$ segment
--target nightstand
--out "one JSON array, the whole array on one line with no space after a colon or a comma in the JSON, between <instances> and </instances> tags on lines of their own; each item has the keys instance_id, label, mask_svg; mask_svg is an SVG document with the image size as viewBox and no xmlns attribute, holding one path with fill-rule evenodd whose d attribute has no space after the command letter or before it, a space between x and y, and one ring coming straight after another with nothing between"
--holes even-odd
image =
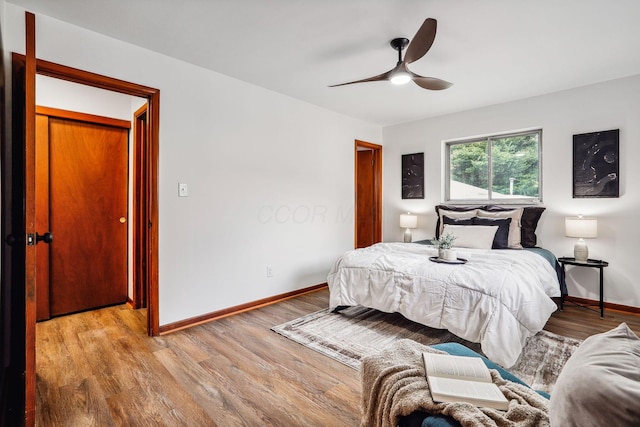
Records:
<instances>
[{"instance_id":1,"label":"nightstand","mask_svg":"<svg viewBox=\"0 0 640 427\"><path fill-rule=\"evenodd\" d=\"M600 317L603 318L604 316L603 291L603 269L609 265L609 263L605 261L599 260L589 259L585 262L576 261L575 258L565 257L558 258L558 262L562 265L563 273L566 277L566 265L576 266L580 267L584 267L599 268L599 299ZM564 301L564 296L561 300L561 308Z\"/></svg>"}]
</instances>

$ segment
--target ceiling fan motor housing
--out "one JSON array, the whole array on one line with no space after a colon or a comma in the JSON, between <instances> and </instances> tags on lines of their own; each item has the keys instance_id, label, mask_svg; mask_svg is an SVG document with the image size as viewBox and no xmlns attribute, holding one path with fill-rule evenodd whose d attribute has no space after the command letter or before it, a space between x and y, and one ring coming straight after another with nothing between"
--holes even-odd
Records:
<instances>
[{"instance_id":1,"label":"ceiling fan motor housing","mask_svg":"<svg viewBox=\"0 0 640 427\"><path fill-rule=\"evenodd\" d=\"M390 43L391 47L398 51L401 51L407 47L409 43L409 39L405 38L396 38L390 41Z\"/></svg>"}]
</instances>

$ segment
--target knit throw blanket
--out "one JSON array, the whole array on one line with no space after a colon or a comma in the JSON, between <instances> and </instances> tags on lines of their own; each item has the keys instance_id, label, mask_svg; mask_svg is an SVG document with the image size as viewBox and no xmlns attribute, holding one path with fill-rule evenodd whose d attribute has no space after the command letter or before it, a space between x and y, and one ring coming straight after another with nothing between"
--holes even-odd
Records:
<instances>
[{"instance_id":1,"label":"knit throw blanket","mask_svg":"<svg viewBox=\"0 0 640 427\"><path fill-rule=\"evenodd\" d=\"M361 367L362 387L362 413L361 427L379 426L384 427L397 427L400 418L419 410L432 414L441 414L454 418L464 427L471 426L503 426L518 427L549 426L548 409L548 401L530 388L502 379L496 370L491 370L493 381L510 401L508 411L502 411L489 408L481 408L465 403L435 403L431 397L422 359L422 352L445 353L410 340L399 340L376 355L370 356L364 359Z\"/></svg>"}]
</instances>

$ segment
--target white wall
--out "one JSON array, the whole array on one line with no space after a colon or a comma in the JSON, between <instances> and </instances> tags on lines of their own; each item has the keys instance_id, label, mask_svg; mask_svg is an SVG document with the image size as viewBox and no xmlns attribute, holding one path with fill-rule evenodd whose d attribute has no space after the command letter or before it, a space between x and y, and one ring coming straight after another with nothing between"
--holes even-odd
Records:
<instances>
[{"instance_id":1,"label":"white wall","mask_svg":"<svg viewBox=\"0 0 640 427\"><path fill-rule=\"evenodd\" d=\"M162 325L324 282L329 269L337 257L353 245L353 150L355 138L380 144L382 136L380 127L346 117L240 81L43 16L39 14L36 18L38 58L160 89L160 175L159 179L160 321ZM7 46L10 51L24 52L24 9L6 3ZM177 198L177 182L189 184L189 198ZM266 278L266 265L272 266L273 277Z\"/></svg>"},{"instance_id":2,"label":"white wall","mask_svg":"<svg viewBox=\"0 0 640 427\"><path fill-rule=\"evenodd\" d=\"M640 208L640 168L637 164L640 159L640 75L627 78L542 96L385 128L383 132L384 150L384 240L389 241L400 241L403 231L398 224L400 212L409 211L419 213L419 229L414 231L414 240L430 238L434 235L436 217L433 207L443 201L443 141L485 134L539 127L543 129L543 205L547 208L538 226L539 245L548 248L558 256L572 256L574 239L564 237L564 217L581 213L599 218L599 238L587 240L591 258L599 258L611 262L605 270L605 301L636 307L640 307L640 264L637 260L640 231L638 224ZM620 128L620 198L574 199L572 195L572 136L575 134ZM401 200L401 155L425 151L425 200ZM598 300L598 269L569 268L568 287L569 295Z\"/></svg>"},{"instance_id":3,"label":"white wall","mask_svg":"<svg viewBox=\"0 0 640 427\"><path fill-rule=\"evenodd\" d=\"M129 121L132 119L132 103L131 96L115 92L78 84L37 74L36 79L36 104L54 108L85 113Z\"/></svg>"}]
</instances>

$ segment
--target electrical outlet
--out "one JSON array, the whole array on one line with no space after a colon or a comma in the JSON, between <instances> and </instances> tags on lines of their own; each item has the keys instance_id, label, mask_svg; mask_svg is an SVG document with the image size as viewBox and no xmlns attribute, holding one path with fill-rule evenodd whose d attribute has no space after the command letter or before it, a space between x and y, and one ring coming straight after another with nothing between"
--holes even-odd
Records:
<instances>
[{"instance_id":1,"label":"electrical outlet","mask_svg":"<svg viewBox=\"0 0 640 427\"><path fill-rule=\"evenodd\" d=\"M273 277L273 273L272 268L271 266L267 266L266 269L266 277L268 278Z\"/></svg>"},{"instance_id":2,"label":"electrical outlet","mask_svg":"<svg viewBox=\"0 0 640 427\"><path fill-rule=\"evenodd\" d=\"M185 183L179 183L178 186L179 186L178 191L178 196L181 197L188 197L188 185Z\"/></svg>"}]
</instances>

